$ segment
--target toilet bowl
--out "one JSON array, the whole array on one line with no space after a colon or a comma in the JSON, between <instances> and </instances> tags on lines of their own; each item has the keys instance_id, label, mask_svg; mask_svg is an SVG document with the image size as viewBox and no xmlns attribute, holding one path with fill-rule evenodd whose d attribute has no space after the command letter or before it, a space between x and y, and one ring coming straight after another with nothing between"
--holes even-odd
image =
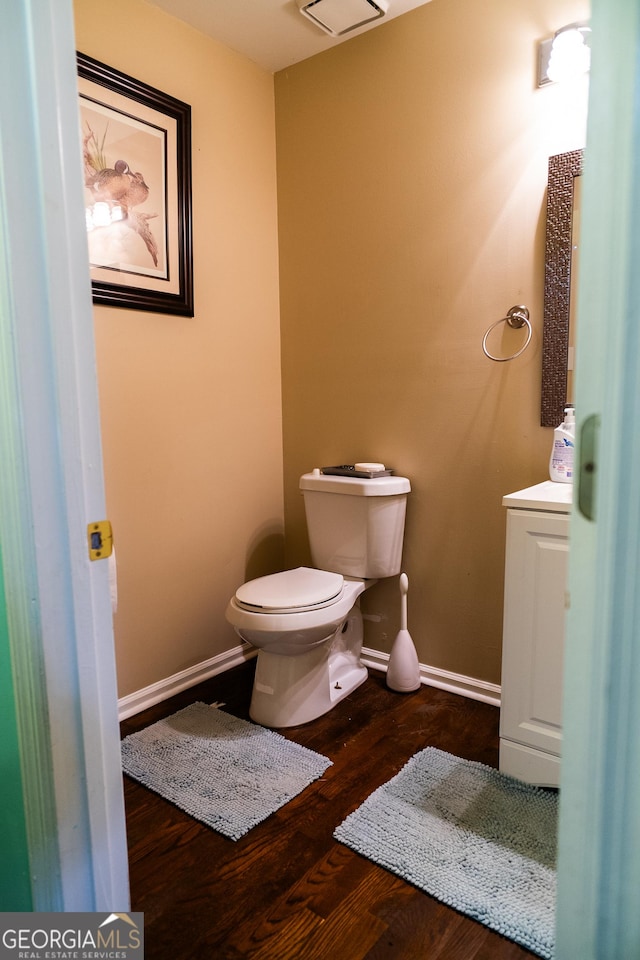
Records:
<instances>
[{"instance_id":1,"label":"toilet bowl","mask_svg":"<svg viewBox=\"0 0 640 960\"><path fill-rule=\"evenodd\" d=\"M387 476L373 479L327 476L316 470L301 477L300 486L305 498L305 509L314 568L304 566L252 580L240 586L229 602L225 616L240 637L259 649L249 714L254 721L268 727L284 727L302 724L321 716L356 689L367 678L367 670L360 660L363 638L362 616L359 607L359 596L381 577L399 574L404 527L406 497L411 485L406 478Z\"/></svg>"},{"instance_id":2,"label":"toilet bowl","mask_svg":"<svg viewBox=\"0 0 640 960\"><path fill-rule=\"evenodd\" d=\"M260 649L286 656L300 656L330 638L342 624L359 596L365 588L365 580L345 579L340 574L303 567L256 579L241 586L229 603L226 616L241 637Z\"/></svg>"},{"instance_id":3,"label":"toilet bowl","mask_svg":"<svg viewBox=\"0 0 640 960\"><path fill-rule=\"evenodd\" d=\"M251 719L268 727L286 727L305 723L327 712L367 678L367 669L360 661L363 635L362 622L358 601L363 591L376 582L345 578L331 572L302 567L258 579L243 585L229 603L226 615L238 634L259 649L250 710Z\"/></svg>"}]
</instances>

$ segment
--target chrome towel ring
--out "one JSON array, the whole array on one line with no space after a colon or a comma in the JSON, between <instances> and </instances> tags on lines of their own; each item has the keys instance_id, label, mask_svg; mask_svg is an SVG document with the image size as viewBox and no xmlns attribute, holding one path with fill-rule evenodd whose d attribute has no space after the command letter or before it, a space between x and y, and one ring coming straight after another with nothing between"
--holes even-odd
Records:
<instances>
[{"instance_id":1,"label":"chrome towel ring","mask_svg":"<svg viewBox=\"0 0 640 960\"><path fill-rule=\"evenodd\" d=\"M532 336L532 327L529 318L529 311L527 307L522 305L517 305L510 308L507 313L507 316L496 321L490 326L483 337L482 348L485 355L490 359L497 362L504 362L512 360L516 358L522 354L529 344ZM517 352L510 356L506 357L496 357L489 352L486 345L487 339L490 333L496 326L505 321L511 328L518 329L526 325L528 329L526 339L524 344Z\"/></svg>"}]
</instances>

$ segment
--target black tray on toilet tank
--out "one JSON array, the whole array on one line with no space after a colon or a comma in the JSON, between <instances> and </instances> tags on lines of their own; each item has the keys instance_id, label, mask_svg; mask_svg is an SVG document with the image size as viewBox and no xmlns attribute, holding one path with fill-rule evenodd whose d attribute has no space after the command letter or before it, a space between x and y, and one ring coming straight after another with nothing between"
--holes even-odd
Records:
<instances>
[{"instance_id":1,"label":"black tray on toilet tank","mask_svg":"<svg viewBox=\"0 0 640 960\"><path fill-rule=\"evenodd\" d=\"M370 479L392 475L394 471L392 469L374 470L356 470L355 465L341 465L337 466L321 467L321 473L326 475L343 476L358 478Z\"/></svg>"}]
</instances>

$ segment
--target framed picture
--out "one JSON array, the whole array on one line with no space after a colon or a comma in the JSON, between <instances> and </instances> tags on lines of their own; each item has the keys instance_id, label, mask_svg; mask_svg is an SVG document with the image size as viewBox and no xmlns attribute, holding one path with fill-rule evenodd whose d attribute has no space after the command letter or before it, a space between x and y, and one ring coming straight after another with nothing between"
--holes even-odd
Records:
<instances>
[{"instance_id":1,"label":"framed picture","mask_svg":"<svg viewBox=\"0 0 640 960\"><path fill-rule=\"evenodd\" d=\"M79 98L84 175L85 203L93 302L118 307L193 317L193 289L191 203L191 106L78 52Z\"/></svg>"}]
</instances>

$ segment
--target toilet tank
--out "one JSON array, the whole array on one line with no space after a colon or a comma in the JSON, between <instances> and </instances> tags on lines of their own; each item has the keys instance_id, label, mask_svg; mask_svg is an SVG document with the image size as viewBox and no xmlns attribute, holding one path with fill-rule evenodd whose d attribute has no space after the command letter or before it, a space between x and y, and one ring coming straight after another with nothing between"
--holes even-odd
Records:
<instances>
[{"instance_id":1,"label":"toilet tank","mask_svg":"<svg viewBox=\"0 0 640 960\"><path fill-rule=\"evenodd\" d=\"M401 571L402 554L407 496L410 491L410 482L406 477L386 476L369 479L324 475L318 469L303 475L300 480L300 488L303 494L313 567L357 578L381 578L395 575Z\"/></svg>"}]
</instances>

